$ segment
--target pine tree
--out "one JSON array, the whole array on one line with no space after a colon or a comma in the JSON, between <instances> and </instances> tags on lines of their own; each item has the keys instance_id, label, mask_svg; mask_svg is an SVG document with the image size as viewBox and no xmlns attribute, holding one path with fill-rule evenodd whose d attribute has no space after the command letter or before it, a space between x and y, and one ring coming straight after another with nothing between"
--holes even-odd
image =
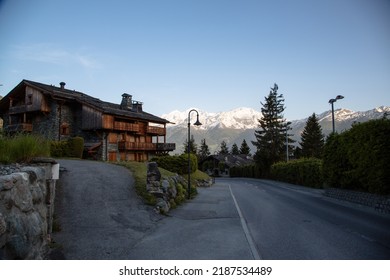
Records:
<instances>
[{"instance_id":1,"label":"pine tree","mask_svg":"<svg viewBox=\"0 0 390 280\"><path fill-rule=\"evenodd\" d=\"M189 142L190 146L190 153L197 154L197 146L195 142L194 137L195 136L191 135L190 144ZM184 151L184 153L188 153L188 141L185 141L185 143L183 143Z\"/></svg>"},{"instance_id":2,"label":"pine tree","mask_svg":"<svg viewBox=\"0 0 390 280\"><path fill-rule=\"evenodd\" d=\"M241 145L239 152L239 154L248 155L250 155L250 149L245 139L244 139Z\"/></svg>"},{"instance_id":3,"label":"pine tree","mask_svg":"<svg viewBox=\"0 0 390 280\"><path fill-rule=\"evenodd\" d=\"M232 146L231 153L233 155L239 155L239 151L238 147L236 143L235 142Z\"/></svg>"},{"instance_id":4,"label":"pine tree","mask_svg":"<svg viewBox=\"0 0 390 280\"><path fill-rule=\"evenodd\" d=\"M255 155L255 160L261 167L263 174L267 176L269 173L269 169L273 163L284 160L286 157L286 138L288 138L289 145L295 141L289 138L288 130L290 130L290 122L287 122L283 115L284 108L284 101L283 94L278 94L278 87L276 83L274 86L267 97L265 97L265 103L261 103L263 107L261 110L262 114L262 118L259 121L259 130L255 130L256 141L252 141L253 145L257 148Z\"/></svg>"},{"instance_id":5,"label":"pine tree","mask_svg":"<svg viewBox=\"0 0 390 280\"><path fill-rule=\"evenodd\" d=\"M220 154L224 155L228 155L229 153L229 152L226 142L223 140L221 143L221 147L219 153Z\"/></svg>"},{"instance_id":6,"label":"pine tree","mask_svg":"<svg viewBox=\"0 0 390 280\"><path fill-rule=\"evenodd\" d=\"M306 123L305 127L301 135L301 141L299 144L302 146L301 155L305 157L312 157L321 158L324 145L324 136L322 133L322 129L314 112L308 119Z\"/></svg>"},{"instance_id":7,"label":"pine tree","mask_svg":"<svg viewBox=\"0 0 390 280\"><path fill-rule=\"evenodd\" d=\"M208 146L205 139L204 139L202 140L201 141L201 145L198 156L199 160L200 161L204 160L206 158L211 154Z\"/></svg>"}]
</instances>

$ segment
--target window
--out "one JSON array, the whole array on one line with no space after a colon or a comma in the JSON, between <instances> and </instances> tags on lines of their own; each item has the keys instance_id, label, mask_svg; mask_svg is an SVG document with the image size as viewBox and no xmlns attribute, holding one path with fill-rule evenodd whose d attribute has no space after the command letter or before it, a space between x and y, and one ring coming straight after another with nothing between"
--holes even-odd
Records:
<instances>
[{"instance_id":1,"label":"window","mask_svg":"<svg viewBox=\"0 0 390 280\"><path fill-rule=\"evenodd\" d=\"M61 136L62 135L69 135L70 132L69 125L68 123L62 123L60 129Z\"/></svg>"}]
</instances>

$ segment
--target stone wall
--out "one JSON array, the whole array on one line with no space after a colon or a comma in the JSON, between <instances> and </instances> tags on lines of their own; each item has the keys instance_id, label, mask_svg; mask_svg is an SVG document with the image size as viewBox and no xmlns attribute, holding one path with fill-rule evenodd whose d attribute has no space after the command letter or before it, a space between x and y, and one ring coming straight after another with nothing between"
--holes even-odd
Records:
<instances>
[{"instance_id":1,"label":"stone wall","mask_svg":"<svg viewBox=\"0 0 390 280\"><path fill-rule=\"evenodd\" d=\"M54 208L55 188L59 173L59 164L50 159L48 160L40 160L32 165L14 168L13 173L0 176L0 259L43 259L48 248L52 226Z\"/></svg>"},{"instance_id":2,"label":"stone wall","mask_svg":"<svg viewBox=\"0 0 390 280\"><path fill-rule=\"evenodd\" d=\"M324 195L329 197L347 201L364 205L373 208L378 211L382 213L390 213L390 196L383 196L362 192L348 190L333 188L329 188L325 190Z\"/></svg>"}]
</instances>

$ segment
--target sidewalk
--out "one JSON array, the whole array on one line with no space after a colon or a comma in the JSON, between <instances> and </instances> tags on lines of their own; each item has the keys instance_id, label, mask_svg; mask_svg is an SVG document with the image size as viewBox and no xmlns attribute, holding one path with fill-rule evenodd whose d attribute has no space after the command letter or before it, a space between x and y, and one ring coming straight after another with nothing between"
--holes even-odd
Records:
<instances>
[{"instance_id":1,"label":"sidewalk","mask_svg":"<svg viewBox=\"0 0 390 280\"><path fill-rule=\"evenodd\" d=\"M173 210L169 213L169 217L161 221L154 232L147 236L139 243L130 250L129 259L182 259L186 260L217 259L253 259L251 251L240 221L239 216L228 186L218 182L209 188L199 188L197 197ZM173 244L175 246L167 247L168 244Z\"/></svg>"}]
</instances>

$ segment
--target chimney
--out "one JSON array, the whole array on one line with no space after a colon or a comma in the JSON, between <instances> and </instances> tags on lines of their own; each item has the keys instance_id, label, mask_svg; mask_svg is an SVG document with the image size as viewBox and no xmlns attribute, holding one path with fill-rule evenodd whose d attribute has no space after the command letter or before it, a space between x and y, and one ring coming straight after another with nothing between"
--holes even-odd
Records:
<instances>
[{"instance_id":1,"label":"chimney","mask_svg":"<svg viewBox=\"0 0 390 280\"><path fill-rule=\"evenodd\" d=\"M132 101L132 95L130 95L126 93L122 94L122 101L120 105L121 109L123 109L132 110L133 106Z\"/></svg>"},{"instance_id":2,"label":"chimney","mask_svg":"<svg viewBox=\"0 0 390 280\"><path fill-rule=\"evenodd\" d=\"M65 87L66 83L64 82L60 82L60 87L61 89L65 89Z\"/></svg>"}]
</instances>

